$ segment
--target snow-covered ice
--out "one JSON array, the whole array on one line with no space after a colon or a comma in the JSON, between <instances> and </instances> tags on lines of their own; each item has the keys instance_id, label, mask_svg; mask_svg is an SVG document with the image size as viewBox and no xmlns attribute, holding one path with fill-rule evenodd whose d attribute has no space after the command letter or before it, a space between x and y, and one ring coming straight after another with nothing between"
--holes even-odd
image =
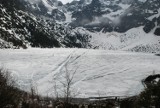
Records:
<instances>
[{"instance_id":1,"label":"snow-covered ice","mask_svg":"<svg viewBox=\"0 0 160 108\"><path fill-rule=\"evenodd\" d=\"M105 96L130 96L138 94L143 90L143 86L141 80L154 73L160 73L160 57L153 54L140 53L136 53L124 51L113 51L103 50L81 49L66 49L62 48L58 49L31 49L33 48L25 50L21 49L14 50L12 49L0 49L0 66L5 68L10 71L12 76L15 77L16 81L23 90L29 90L31 83L35 84L39 94L44 95L52 94L54 90L53 88L54 84L53 83L53 79L60 80L64 80L62 76L64 75L64 71L62 71L67 63L67 67L70 73L78 69L74 77L72 87L76 88L77 91L79 91L79 97Z\"/></svg>"}]
</instances>

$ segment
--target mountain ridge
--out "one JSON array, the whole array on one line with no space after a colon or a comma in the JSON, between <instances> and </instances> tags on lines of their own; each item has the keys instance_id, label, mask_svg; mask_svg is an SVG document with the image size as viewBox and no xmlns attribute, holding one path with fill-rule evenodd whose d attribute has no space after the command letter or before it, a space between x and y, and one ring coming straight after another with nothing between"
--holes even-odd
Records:
<instances>
[{"instance_id":1,"label":"mountain ridge","mask_svg":"<svg viewBox=\"0 0 160 108\"><path fill-rule=\"evenodd\" d=\"M72 32L72 29L68 27L68 28L60 24L57 24L54 20L42 18L43 17L38 17L34 15L31 13L25 12L14 7L10 9L11 6L10 6L9 2L5 4L6 3L2 1L0 7L0 14L1 18L0 20L1 24L0 28L1 34L0 33L1 43L1 47L4 48L16 48L20 47L24 48L31 47L40 47L44 48L46 47L50 48L55 47L79 47L79 48L88 46L87 41L89 41L89 36L88 36L84 34L80 34L77 32ZM15 3L14 5L19 5Z\"/></svg>"},{"instance_id":2,"label":"mountain ridge","mask_svg":"<svg viewBox=\"0 0 160 108\"><path fill-rule=\"evenodd\" d=\"M0 44L1 48L6 48L14 46L14 48L23 47L25 48L30 47L43 47L41 48L50 47L48 48L57 47L68 47L89 48L117 50L125 50L141 52L159 52L160 21L160 3L156 0L144 0L146 1L137 0L133 1L129 0L118 0L114 1L108 0L86 0L74 1L65 5L60 2L56 0L38 0L35 2L28 0L18 0L19 2L16 6L7 5L4 0L2 0L0 6L1 24L0 28L1 32L0 39ZM147 40L156 40L151 42L147 41L143 42L143 39ZM22 5L19 5L20 2ZM12 0L10 0L11 4ZM140 34L136 33L139 32Z\"/></svg>"}]
</instances>

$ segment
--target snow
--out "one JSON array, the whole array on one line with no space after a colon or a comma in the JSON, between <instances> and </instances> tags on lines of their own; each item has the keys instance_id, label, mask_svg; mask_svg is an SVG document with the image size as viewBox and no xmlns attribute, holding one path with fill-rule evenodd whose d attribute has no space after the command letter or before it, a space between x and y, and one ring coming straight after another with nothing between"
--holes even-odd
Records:
<instances>
[{"instance_id":1,"label":"snow","mask_svg":"<svg viewBox=\"0 0 160 108\"><path fill-rule=\"evenodd\" d=\"M127 16L132 16L133 14L132 13L128 13Z\"/></svg>"},{"instance_id":2,"label":"snow","mask_svg":"<svg viewBox=\"0 0 160 108\"><path fill-rule=\"evenodd\" d=\"M132 5L120 3L119 6L123 8L122 9L126 10L127 9Z\"/></svg>"},{"instance_id":3,"label":"snow","mask_svg":"<svg viewBox=\"0 0 160 108\"><path fill-rule=\"evenodd\" d=\"M137 0L144 3L148 0Z\"/></svg>"},{"instance_id":4,"label":"snow","mask_svg":"<svg viewBox=\"0 0 160 108\"><path fill-rule=\"evenodd\" d=\"M131 6L127 4L125 4L119 3L121 4L117 4L123 9L118 10L114 12L110 9L106 8L103 9L108 10L112 11L112 12L108 14L109 13L105 14L104 14L100 17L95 17L95 20L88 25L96 24L99 24L100 22L104 22L105 19L107 23L108 21L108 19L112 21L115 25L118 25L121 21L121 17L125 14L126 10Z\"/></svg>"},{"instance_id":5,"label":"snow","mask_svg":"<svg viewBox=\"0 0 160 108\"><path fill-rule=\"evenodd\" d=\"M147 19L151 21L155 18L158 18L160 15L160 7L158 10L158 13L151 16L147 18Z\"/></svg>"},{"instance_id":6,"label":"snow","mask_svg":"<svg viewBox=\"0 0 160 108\"><path fill-rule=\"evenodd\" d=\"M70 12L66 12L68 13L64 13L66 17L66 21L64 22L68 23L71 23L72 21L72 13Z\"/></svg>"},{"instance_id":7,"label":"snow","mask_svg":"<svg viewBox=\"0 0 160 108\"><path fill-rule=\"evenodd\" d=\"M40 2L40 0L24 0L30 2L31 4L35 4Z\"/></svg>"},{"instance_id":8,"label":"snow","mask_svg":"<svg viewBox=\"0 0 160 108\"><path fill-rule=\"evenodd\" d=\"M63 71L66 64L69 72L73 73L77 68L77 71L74 77L72 87L74 87L79 93L78 97L92 97L101 95L102 96L130 96L138 94L143 90L143 85L141 84L141 80L154 73L160 73L160 57L153 54L137 53L122 51L95 50L89 49L65 49L61 48L57 49L31 49L33 48L25 50L21 49L11 50L13 49L6 49L0 50L0 66L5 68L9 70L21 89L28 90L29 92L30 85L34 84L37 89L39 94L53 96L54 87L53 79L57 81L63 81L64 71Z\"/></svg>"},{"instance_id":9,"label":"snow","mask_svg":"<svg viewBox=\"0 0 160 108\"><path fill-rule=\"evenodd\" d=\"M160 37L154 35L154 30L148 34L143 31L143 27L141 26L142 27L133 28L124 33L110 32L103 33L103 28L101 32L91 32L84 29L86 28L75 28L81 33L83 33L91 35L92 37L90 41L90 45L91 44L93 48L115 50L126 50L135 51L135 47L140 48L142 47L140 46L144 46L147 48L142 52L155 52L159 53L160 51L160 46L159 41L160 43Z\"/></svg>"},{"instance_id":10,"label":"snow","mask_svg":"<svg viewBox=\"0 0 160 108\"><path fill-rule=\"evenodd\" d=\"M30 2L30 3L35 5L36 3L36 5L41 2L45 5L44 6L48 9L48 13L49 15L52 11L53 10L58 8L54 6L47 1L49 0L24 0L29 2Z\"/></svg>"},{"instance_id":11,"label":"snow","mask_svg":"<svg viewBox=\"0 0 160 108\"><path fill-rule=\"evenodd\" d=\"M74 0L58 0L60 1L64 4L70 3Z\"/></svg>"},{"instance_id":12,"label":"snow","mask_svg":"<svg viewBox=\"0 0 160 108\"><path fill-rule=\"evenodd\" d=\"M48 0L42 0L43 3L47 8L49 12L52 12L53 9L58 9L55 7L50 5L47 1Z\"/></svg>"}]
</instances>

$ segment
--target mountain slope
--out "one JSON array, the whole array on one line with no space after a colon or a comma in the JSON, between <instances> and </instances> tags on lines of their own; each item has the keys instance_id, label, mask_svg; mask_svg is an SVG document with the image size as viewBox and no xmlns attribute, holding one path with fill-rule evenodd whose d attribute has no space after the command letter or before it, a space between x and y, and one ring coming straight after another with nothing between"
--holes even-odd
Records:
<instances>
[{"instance_id":1,"label":"mountain slope","mask_svg":"<svg viewBox=\"0 0 160 108\"><path fill-rule=\"evenodd\" d=\"M101 49L120 50L125 50L141 52L160 52L159 34L160 36L160 3L156 0L144 0L146 1L137 0L133 1L129 0L118 0L114 1L108 0L86 0L74 1L65 5L56 0L34 0L34 2L31 0L18 0L12 4L13 0L5 3L5 0L1 0L0 11L1 18L0 19L1 24L0 28L1 32L0 37L0 48L16 48L21 47L25 48L30 47L62 47L95 48Z\"/></svg>"},{"instance_id":2,"label":"mountain slope","mask_svg":"<svg viewBox=\"0 0 160 108\"><path fill-rule=\"evenodd\" d=\"M62 5L63 6L62 2L61 2L57 0L21 0L21 3L23 3L25 7L25 11L26 10L32 13L32 14L39 15L40 15L51 18L58 21L65 21L66 19L64 12L63 14L63 9Z\"/></svg>"},{"instance_id":3,"label":"mountain slope","mask_svg":"<svg viewBox=\"0 0 160 108\"><path fill-rule=\"evenodd\" d=\"M92 48L98 49L115 50L123 50L128 51L143 52L156 53L160 52L160 37L155 35L154 34L154 29L153 31L149 33L145 33L143 30L143 26L141 27L133 28L124 33L112 32L110 32L104 33L103 30L99 32L91 32L87 30L84 28L76 28L78 32L78 30L82 33L90 34L92 37L90 42L89 42L92 46Z\"/></svg>"},{"instance_id":4,"label":"mountain slope","mask_svg":"<svg viewBox=\"0 0 160 108\"><path fill-rule=\"evenodd\" d=\"M70 12L70 25L81 32L81 33L85 32L86 34L90 34L92 37L90 43L92 46L92 48L102 49L119 50L126 50L140 52L159 52L160 50L160 16L160 4L159 0L120 0L113 1L109 0L82 0L78 1L74 1L71 3L66 5L67 10Z\"/></svg>"},{"instance_id":5,"label":"mountain slope","mask_svg":"<svg viewBox=\"0 0 160 108\"><path fill-rule=\"evenodd\" d=\"M159 0L143 0L145 1L139 0L132 1L130 0L118 0L114 1L108 0L90 0L90 2L88 2L84 0L79 0L81 1L75 1L71 3L66 6L68 10L72 13L72 18L73 20L70 25L76 27L83 27L91 31L101 31L103 28L103 32L110 32L114 31L123 33L129 30L130 29L141 26L145 26L143 30L147 33L151 31L155 26L159 28L159 23L160 15L159 10L160 5Z\"/></svg>"},{"instance_id":6,"label":"mountain slope","mask_svg":"<svg viewBox=\"0 0 160 108\"><path fill-rule=\"evenodd\" d=\"M19 6L18 1L11 5L12 1L6 3L6 2L1 1L0 4L0 17L1 15L0 22L1 23L0 30L1 31L0 38L0 47L5 48L16 48L21 47L26 48L31 46L32 47L51 47L49 48L56 47L80 47L78 48L85 47L89 47L88 43L89 39L89 36L85 34L80 34L76 31L72 32L72 29L56 23L55 22L54 20L47 18L39 17L35 16L32 14L18 9ZM22 9L21 6L20 9Z\"/></svg>"}]
</instances>

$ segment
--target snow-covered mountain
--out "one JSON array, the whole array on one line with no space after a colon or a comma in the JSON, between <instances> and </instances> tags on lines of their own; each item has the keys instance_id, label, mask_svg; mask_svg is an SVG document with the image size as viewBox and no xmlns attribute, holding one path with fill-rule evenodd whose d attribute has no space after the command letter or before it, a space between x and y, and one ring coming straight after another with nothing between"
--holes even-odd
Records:
<instances>
[{"instance_id":1,"label":"snow-covered mountain","mask_svg":"<svg viewBox=\"0 0 160 108\"><path fill-rule=\"evenodd\" d=\"M51 18L55 20L61 21L65 21L66 18L63 12L63 7L61 6L63 6L62 2L61 2L57 0L21 0L21 1L24 5L26 10L27 10L32 13L36 15L40 15Z\"/></svg>"},{"instance_id":2,"label":"snow-covered mountain","mask_svg":"<svg viewBox=\"0 0 160 108\"><path fill-rule=\"evenodd\" d=\"M16 48L20 47L24 48L31 47L50 47L48 48L57 47L77 47L81 48L83 47L85 48L89 46L88 44L89 38L91 36L84 34L78 34L80 33L74 30L74 32L70 27L66 27L60 24L58 24L53 20L48 18L38 17L28 12L25 12L21 10L18 10L18 8L22 9L24 7L19 7L19 3L22 3L20 2L14 2L14 4L9 4L12 2L5 2L5 0L0 2L0 24L1 22L0 31L0 47L3 48ZM14 6L16 7L11 7Z\"/></svg>"},{"instance_id":3,"label":"snow-covered mountain","mask_svg":"<svg viewBox=\"0 0 160 108\"><path fill-rule=\"evenodd\" d=\"M127 0L93 0L89 3L84 0L80 0L79 2L74 2L67 5L68 8L67 9L72 12L72 18L75 20L71 22L71 23L72 26L77 27L82 26L92 31L92 30L101 31L103 28L103 32L110 32L114 31L119 32L125 32L130 29L135 27L144 26L146 27L144 28L147 33L147 31L151 31L147 29L152 29L154 24L150 24L150 25L147 23L152 23L152 20L154 19L153 23L154 21L160 19L160 15L159 10L160 5L159 0L133 0L135 1ZM158 23L157 23L158 25L160 24ZM154 17L157 16L156 18Z\"/></svg>"},{"instance_id":4,"label":"snow-covered mountain","mask_svg":"<svg viewBox=\"0 0 160 108\"><path fill-rule=\"evenodd\" d=\"M5 2L5 0L1 0L0 10L1 20L1 36L0 34L1 47L17 46L46 47L72 47L95 48L101 49L122 50L136 51L151 52L160 52L160 6L159 0L108 0L86 0L74 1L70 3L63 5L60 1L56 0L17 0L17 6L9 5L13 1Z\"/></svg>"},{"instance_id":5,"label":"snow-covered mountain","mask_svg":"<svg viewBox=\"0 0 160 108\"><path fill-rule=\"evenodd\" d=\"M10 49L0 50L0 67L3 66L11 71L14 78L17 78L17 82L20 88L25 90L30 87L31 83L36 84L39 94L44 95L53 94L53 81L64 81L64 77L65 66L69 64L68 68L71 73L77 69L72 87L77 89L78 93L80 90L80 97L101 96L131 96L139 94L143 89L143 85L141 84L141 80L154 73L159 74L160 70L160 58L154 54L148 54L145 52L154 53L160 53L160 4L159 0L86 0L74 1L65 5L56 0L6 0L0 0L0 48L29 48L26 50L19 49L15 50ZM89 48L87 49L73 49L75 48ZM41 48L54 48L52 49L40 49ZM62 85L58 85L59 88L62 88ZM38 49L32 47L40 47ZM94 49L100 49L98 50L92 50ZM134 53L136 52L142 52L140 53Z\"/></svg>"},{"instance_id":6,"label":"snow-covered mountain","mask_svg":"<svg viewBox=\"0 0 160 108\"><path fill-rule=\"evenodd\" d=\"M92 45L92 48L104 49L119 50L125 50L143 52L155 52L160 51L160 17L160 4L159 0L81 0L79 1L74 1L70 4L66 4L66 7L69 13L71 19L70 21L70 25L75 28L80 30L83 34L83 32L90 34L92 37L90 44Z\"/></svg>"},{"instance_id":7,"label":"snow-covered mountain","mask_svg":"<svg viewBox=\"0 0 160 108\"><path fill-rule=\"evenodd\" d=\"M129 30L124 33L119 33L114 31L112 32L108 32L104 33L103 30L103 29L99 32L96 31L94 32L89 31L82 27L78 27L77 26L76 31L79 31L81 33L88 34L92 36L90 41L89 44L93 46L90 47L96 49L115 50L121 50L137 52L143 52L156 53L160 52L160 37L153 34L155 29L150 32L151 33L145 33L147 32L143 31L143 26L140 26L142 27L133 28Z\"/></svg>"}]
</instances>

